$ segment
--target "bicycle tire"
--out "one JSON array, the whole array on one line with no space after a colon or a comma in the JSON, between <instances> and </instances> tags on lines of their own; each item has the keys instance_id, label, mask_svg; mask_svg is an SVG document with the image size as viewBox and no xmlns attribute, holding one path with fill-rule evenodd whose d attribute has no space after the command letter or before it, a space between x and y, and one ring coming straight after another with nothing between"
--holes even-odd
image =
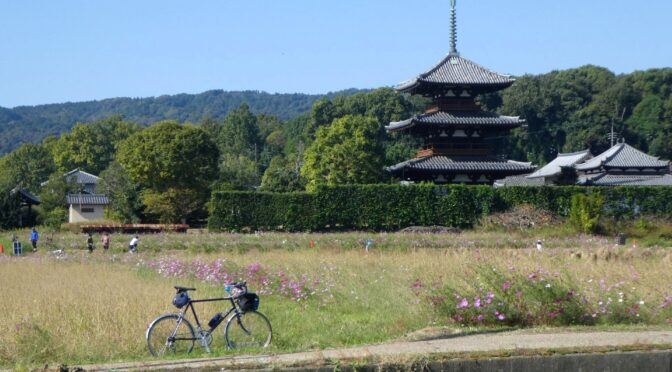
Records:
<instances>
[{"instance_id":1,"label":"bicycle tire","mask_svg":"<svg viewBox=\"0 0 672 372\"><path fill-rule=\"evenodd\" d=\"M159 317L150 324L146 333L146 337L150 354L156 357L160 357L169 354L173 354L190 353L193 349L195 342L195 333L193 327L187 319L183 318L178 326L178 321L181 317L177 314L167 314ZM181 338L190 338L193 340L176 340L170 341L170 337Z\"/></svg>"},{"instance_id":2,"label":"bicycle tire","mask_svg":"<svg viewBox=\"0 0 672 372\"><path fill-rule=\"evenodd\" d=\"M229 349L263 349L269 347L272 337L272 328L270 322L266 316L256 311L248 311L244 313L238 313L230 318L227 322L225 330L225 339Z\"/></svg>"}]
</instances>

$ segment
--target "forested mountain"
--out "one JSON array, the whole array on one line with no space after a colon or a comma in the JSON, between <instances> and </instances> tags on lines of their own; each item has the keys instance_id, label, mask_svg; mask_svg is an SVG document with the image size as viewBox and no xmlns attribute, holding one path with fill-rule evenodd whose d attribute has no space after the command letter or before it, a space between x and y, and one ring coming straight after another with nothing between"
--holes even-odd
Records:
<instances>
[{"instance_id":1,"label":"forested mountain","mask_svg":"<svg viewBox=\"0 0 672 372\"><path fill-rule=\"evenodd\" d=\"M287 120L309 111L315 101L321 98L332 98L339 95L350 95L361 91L354 89L320 95L295 94L272 94L256 91L229 92L220 90L213 90L198 94L187 94L169 95L147 98L114 98L97 101L40 105L36 106L20 106L12 109L0 107L0 155L12 151L22 143L38 143L46 137L67 132L78 122L89 122L115 115L122 115L126 121L147 125L163 120L198 123L206 118L221 119L245 102L253 113L263 113L275 116L282 120Z\"/></svg>"}]
</instances>

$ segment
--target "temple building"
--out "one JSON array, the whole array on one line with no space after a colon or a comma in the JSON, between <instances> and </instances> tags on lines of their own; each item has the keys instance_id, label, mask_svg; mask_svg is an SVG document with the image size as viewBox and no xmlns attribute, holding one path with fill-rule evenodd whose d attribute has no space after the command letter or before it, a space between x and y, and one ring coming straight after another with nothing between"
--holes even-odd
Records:
<instances>
[{"instance_id":1,"label":"temple building","mask_svg":"<svg viewBox=\"0 0 672 372\"><path fill-rule=\"evenodd\" d=\"M587 186L672 186L672 176L670 172L670 162L646 154L623 142L618 143L602 153L594 157L587 150L569 154L559 154L557 158L537 171L528 175L516 176L511 176L495 182L495 187L522 186L563 185L572 184Z\"/></svg>"},{"instance_id":2,"label":"temple building","mask_svg":"<svg viewBox=\"0 0 672 372\"><path fill-rule=\"evenodd\" d=\"M507 160L494 153L494 140L508 134L510 130L524 124L524 120L518 117L504 116L482 111L475 100L478 95L502 90L514 84L514 79L488 70L471 61L460 56L456 47L456 31L455 0L451 0L451 46L450 53L434 67L415 78L402 83L395 87L398 92L428 97L433 101L424 113L403 121L390 123L386 128L388 132L399 132L419 137L423 140L423 146L417 153L415 158L387 168L389 172L403 181L449 183L493 184L495 180L511 176L531 173L535 168L529 163Z\"/></svg>"}]
</instances>

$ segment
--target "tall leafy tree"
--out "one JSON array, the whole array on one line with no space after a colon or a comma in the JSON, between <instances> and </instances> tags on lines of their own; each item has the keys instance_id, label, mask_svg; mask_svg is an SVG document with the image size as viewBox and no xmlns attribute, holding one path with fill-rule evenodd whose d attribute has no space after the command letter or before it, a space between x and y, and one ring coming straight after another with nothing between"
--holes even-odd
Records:
<instances>
[{"instance_id":1,"label":"tall leafy tree","mask_svg":"<svg viewBox=\"0 0 672 372\"><path fill-rule=\"evenodd\" d=\"M217 142L221 153L228 154L242 155L252 159L256 157L261 149L259 147L259 130L256 116L250 110L248 104L242 104L239 108L228 114L224 120Z\"/></svg>"},{"instance_id":2,"label":"tall leafy tree","mask_svg":"<svg viewBox=\"0 0 672 372\"><path fill-rule=\"evenodd\" d=\"M140 129L138 125L122 121L122 116L113 116L88 124L77 124L70 133L65 134L54 144L52 152L59 171L65 172L77 168L93 174L98 174L106 168L114 157L118 144Z\"/></svg>"},{"instance_id":3,"label":"tall leafy tree","mask_svg":"<svg viewBox=\"0 0 672 372\"><path fill-rule=\"evenodd\" d=\"M126 223L136 223L140 221L140 214L142 207L140 196L139 186L134 182L123 167L118 162L114 161L100 174L101 182L97 185L99 192L107 196L110 201L108 208L108 212L111 218Z\"/></svg>"},{"instance_id":4,"label":"tall leafy tree","mask_svg":"<svg viewBox=\"0 0 672 372\"><path fill-rule=\"evenodd\" d=\"M32 144L23 144L16 150L0 159L0 173L3 179L14 187L18 187L27 189L33 192L38 192L41 184L55 171L55 164L49 151L45 146Z\"/></svg>"},{"instance_id":5,"label":"tall leafy tree","mask_svg":"<svg viewBox=\"0 0 672 372\"><path fill-rule=\"evenodd\" d=\"M293 154L286 158L282 156L277 156L272 159L262 178L260 190L270 192L292 192L304 190L306 185L305 179L301 175L300 171L302 162L297 155Z\"/></svg>"},{"instance_id":6,"label":"tall leafy tree","mask_svg":"<svg viewBox=\"0 0 672 372\"><path fill-rule=\"evenodd\" d=\"M173 196L180 194L186 199L196 199L201 209L209 197L210 187L217 175L217 162L219 155L216 146L205 132L199 128L191 126L183 126L173 121L166 121L154 125L133 135L119 145L117 160L133 180L145 189L142 199L148 211L156 211L162 221L178 222L187 217L193 212L193 208L183 208L178 204L173 204L172 210L166 209L166 198L161 197L161 193L169 193Z\"/></svg>"},{"instance_id":7,"label":"tall leafy tree","mask_svg":"<svg viewBox=\"0 0 672 372\"><path fill-rule=\"evenodd\" d=\"M358 184L374 183L381 180L384 158L382 145L379 139L379 125L376 119L369 117L348 115L342 118L337 119L329 126L324 126L318 129L315 140L305 153L305 162L302 168L301 173L308 181L307 190L314 190L318 184Z\"/></svg>"}]
</instances>

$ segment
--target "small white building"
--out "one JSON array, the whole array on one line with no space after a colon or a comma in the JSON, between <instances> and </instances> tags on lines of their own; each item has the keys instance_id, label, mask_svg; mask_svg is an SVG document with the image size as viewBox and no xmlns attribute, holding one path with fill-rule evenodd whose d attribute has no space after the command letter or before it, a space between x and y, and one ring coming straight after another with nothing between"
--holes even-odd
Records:
<instances>
[{"instance_id":1,"label":"small white building","mask_svg":"<svg viewBox=\"0 0 672 372\"><path fill-rule=\"evenodd\" d=\"M105 208L109 203L107 196L96 194L71 194L66 196L66 201L69 206L69 223L74 223L94 221L102 221L105 217Z\"/></svg>"}]
</instances>

